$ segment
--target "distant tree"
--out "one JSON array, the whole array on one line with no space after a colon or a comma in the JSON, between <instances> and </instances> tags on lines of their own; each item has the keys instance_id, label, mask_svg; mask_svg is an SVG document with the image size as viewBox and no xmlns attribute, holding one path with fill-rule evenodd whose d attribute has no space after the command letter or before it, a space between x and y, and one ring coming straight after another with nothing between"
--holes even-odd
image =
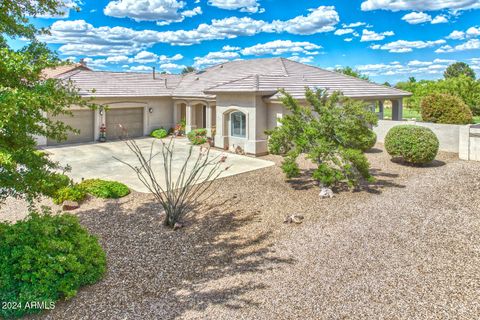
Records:
<instances>
[{"instance_id":1,"label":"distant tree","mask_svg":"<svg viewBox=\"0 0 480 320\"><path fill-rule=\"evenodd\" d=\"M182 74L185 74L192 73L197 71L196 68L195 68L192 66L188 66L186 67L182 70Z\"/></svg>"},{"instance_id":2,"label":"distant tree","mask_svg":"<svg viewBox=\"0 0 480 320\"><path fill-rule=\"evenodd\" d=\"M452 64L448 67L444 73L444 79L460 77L458 76L463 75L464 75L470 78L475 79L476 75L472 68L467 64L463 62L458 62L453 64Z\"/></svg>"},{"instance_id":3,"label":"distant tree","mask_svg":"<svg viewBox=\"0 0 480 320\"><path fill-rule=\"evenodd\" d=\"M344 74L350 76L365 80L370 81L369 77L365 75L361 74L361 72L348 66L346 67L341 68L337 68L336 67L335 72Z\"/></svg>"},{"instance_id":4,"label":"distant tree","mask_svg":"<svg viewBox=\"0 0 480 320\"><path fill-rule=\"evenodd\" d=\"M412 83L416 83L417 81L415 77L411 76L410 78L409 76L408 82Z\"/></svg>"},{"instance_id":5,"label":"distant tree","mask_svg":"<svg viewBox=\"0 0 480 320\"><path fill-rule=\"evenodd\" d=\"M384 81L384 86L391 87L393 86L387 81L385 83Z\"/></svg>"},{"instance_id":6,"label":"distant tree","mask_svg":"<svg viewBox=\"0 0 480 320\"><path fill-rule=\"evenodd\" d=\"M167 72L166 71L162 71L161 74L167 74Z\"/></svg>"},{"instance_id":7,"label":"distant tree","mask_svg":"<svg viewBox=\"0 0 480 320\"><path fill-rule=\"evenodd\" d=\"M350 99L337 92L329 96L322 90L313 91L307 88L306 95L307 107L301 104L284 91L282 101L284 105L290 112L278 121L282 124L269 132L269 151L273 154L281 154L284 158L282 168L288 179L300 175L300 169L297 163L297 159L302 153L316 165L316 169L312 171L312 178L318 181L322 189L322 193L327 189L339 184L345 183L351 187L357 186L361 179L371 179L368 161L362 151L366 149L365 144L369 144L374 135L370 127L378 122L377 115L365 106L363 102Z\"/></svg>"}]
</instances>

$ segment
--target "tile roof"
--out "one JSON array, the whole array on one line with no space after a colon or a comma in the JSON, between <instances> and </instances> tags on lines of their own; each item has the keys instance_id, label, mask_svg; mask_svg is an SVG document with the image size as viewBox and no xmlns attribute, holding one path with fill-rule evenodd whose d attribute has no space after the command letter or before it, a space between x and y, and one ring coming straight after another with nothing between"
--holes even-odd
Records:
<instances>
[{"instance_id":1,"label":"tile roof","mask_svg":"<svg viewBox=\"0 0 480 320\"><path fill-rule=\"evenodd\" d=\"M53 78L61 76L63 74L76 70L91 70L83 64L79 63L74 63L76 64L61 65L54 68L47 68L42 71L43 75L43 77L47 79L49 78Z\"/></svg>"},{"instance_id":2,"label":"tile roof","mask_svg":"<svg viewBox=\"0 0 480 320\"><path fill-rule=\"evenodd\" d=\"M77 72L72 72L64 74L61 78L72 80L76 86L80 90L79 94L84 96L107 97L136 97L141 96L145 97L160 96L171 96L174 88L177 87L182 77L181 75L156 74L154 79L152 73L115 72L93 71L81 71Z\"/></svg>"},{"instance_id":3,"label":"tile roof","mask_svg":"<svg viewBox=\"0 0 480 320\"><path fill-rule=\"evenodd\" d=\"M72 80L80 90L80 94L87 96L107 97L148 96L171 96L179 98L215 98L216 94L223 92L255 92L269 97L274 100L279 98L278 89L283 88L295 98L300 99L304 98L305 87L326 89L330 92L337 91L342 91L345 96L357 98L399 98L411 95L410 93L330 71L281 58L269 58L267 59L239 60L217 65L198 72L182 75L175 75L157 74L154 79L151 73L112 72L76 70L62 74L59 78Z\"/></svg>"}]
</instances>

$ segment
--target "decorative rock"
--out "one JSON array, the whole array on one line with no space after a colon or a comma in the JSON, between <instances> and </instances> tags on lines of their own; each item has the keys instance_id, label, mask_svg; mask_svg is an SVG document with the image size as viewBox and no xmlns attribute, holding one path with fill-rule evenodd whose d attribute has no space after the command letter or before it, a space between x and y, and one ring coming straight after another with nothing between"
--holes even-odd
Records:
<instances>
[{"instance_id":1,"label":"decorative rock","mask_svg":"<svg viewBox=\"0 0 480 320\"><path fill-rule=\"evenodd\" d=\"M175 231L184 227L184 225L178 222L177 221L174 225L173 230Z\"/></svg>"},{"instance_id":2,"label":"decorative rock","mask_svg":"<svg viewBox=\"0 0 480 320\"><path fill-rule=\"evenodd\" d=\"M299 215L287 215L284 220L284 223L294 223L299 224L303 222L304 218L303 216Z\"/></svg>"},{"instance_id":3,"label":"decorative rock","mask_svg":"<svg viewBox=\"0 0 480 320\"><path fill-rule=\"evenodd\" d=\"M78 202L72 201L64 201L62 205L62 210L67 211L69 211L77 209L80 207Z\"/></svg>"},{"instance_id":4,"label":"decorative rock","mask_svg":"<svg viewBox=\"0 0 480 320\"><path fill-rule=\"evenodd\" d=\"M322 198L333 198L334 196L334 195L333 191L329 188L322 188L319 195Z\"/></svg>"}]
</instances>

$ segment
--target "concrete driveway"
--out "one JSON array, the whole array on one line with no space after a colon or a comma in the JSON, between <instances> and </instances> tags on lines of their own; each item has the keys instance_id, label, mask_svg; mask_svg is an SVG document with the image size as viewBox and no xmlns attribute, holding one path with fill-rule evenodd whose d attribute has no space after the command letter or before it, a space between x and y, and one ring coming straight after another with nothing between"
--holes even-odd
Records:
<instances>
[{"instance_id":1,"label":"concrete driveway","mask_svg":"<svg viewBox=\"0 0 480 320\"><path fill-rule=\"evenodd\" d=\"M96 178L119 181L124 183L132 189L139 192L148 192L148 190L138 179L135 173L128 166L113 158L115 157L133 165L137 165L138 161L135 156L122 141L117 141L113 142L51 147L44 149L49 153L52 160L57 161L63 166L70 165L71 171L68 175L77 182L83 179ZM223 172L220 177L225 177L243 173L271 166L275 163L269 161L227 153L218 150L212 149L209 156L214 157L223 154L227 155L227 159L223 167L229 166L228 170ZM177 138L175 142L175 147L172 176L176 177L179 173L190 148L189 140L182 138ZM163 158L160 154L152 162L161 184L166 185L163 179L164 173ZM150 138L142 138L136 140L144 153L148 155L152 143L156 139ZM200 147L194 146L193 154L192 158L195 160L199 153ZM161 142L155 141L154 150L160 151Z\"/></svg>"}]
</instances>

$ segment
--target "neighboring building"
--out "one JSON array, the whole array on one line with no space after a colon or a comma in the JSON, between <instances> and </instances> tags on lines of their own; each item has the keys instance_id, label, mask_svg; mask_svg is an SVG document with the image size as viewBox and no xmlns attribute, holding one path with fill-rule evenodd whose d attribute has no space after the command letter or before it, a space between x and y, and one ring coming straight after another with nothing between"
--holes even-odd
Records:
<instances>
[{"instance_id":1,"label":"neighboring building","mask_svg":"<svg viewBox=\"0 0 480 320\"><path fill-rule=\"evenodd\" d=\"M393 120L400 120L402 116L402 99L410 95L410 93L281 58L234 61L214 66L198 72L185 75L174 75L137 73L103 72L79 69L60 74L57 78L72 80L79 89L82 96L94 98L95 103L108 106L106 110L76 110L72 107L74 117L64 117L60 119L81 131L80 135L71 135L65 143L96 141L99 136L99 127L106 123L108 139L115 139L121 135L120 124L127 129L129 137L137 137L147 135L154 129L161 127L171 128L182 119L186 120L186 128L187 132L196 128L206 128L209 135L214 136L215 146L226 149L241 147L247 154L258 155L267 153L267 138L264 131L279 125L277 120L287 112L280 100L279 88L283 88L296 99L303 100L306 87L327 89L329 92L340 91L346 96L375 104L379 101L381 118L384 100L390 100L393 107ZM54 145L58 142L40 139L39 144Z\"/></svg>"}]
</instances>

